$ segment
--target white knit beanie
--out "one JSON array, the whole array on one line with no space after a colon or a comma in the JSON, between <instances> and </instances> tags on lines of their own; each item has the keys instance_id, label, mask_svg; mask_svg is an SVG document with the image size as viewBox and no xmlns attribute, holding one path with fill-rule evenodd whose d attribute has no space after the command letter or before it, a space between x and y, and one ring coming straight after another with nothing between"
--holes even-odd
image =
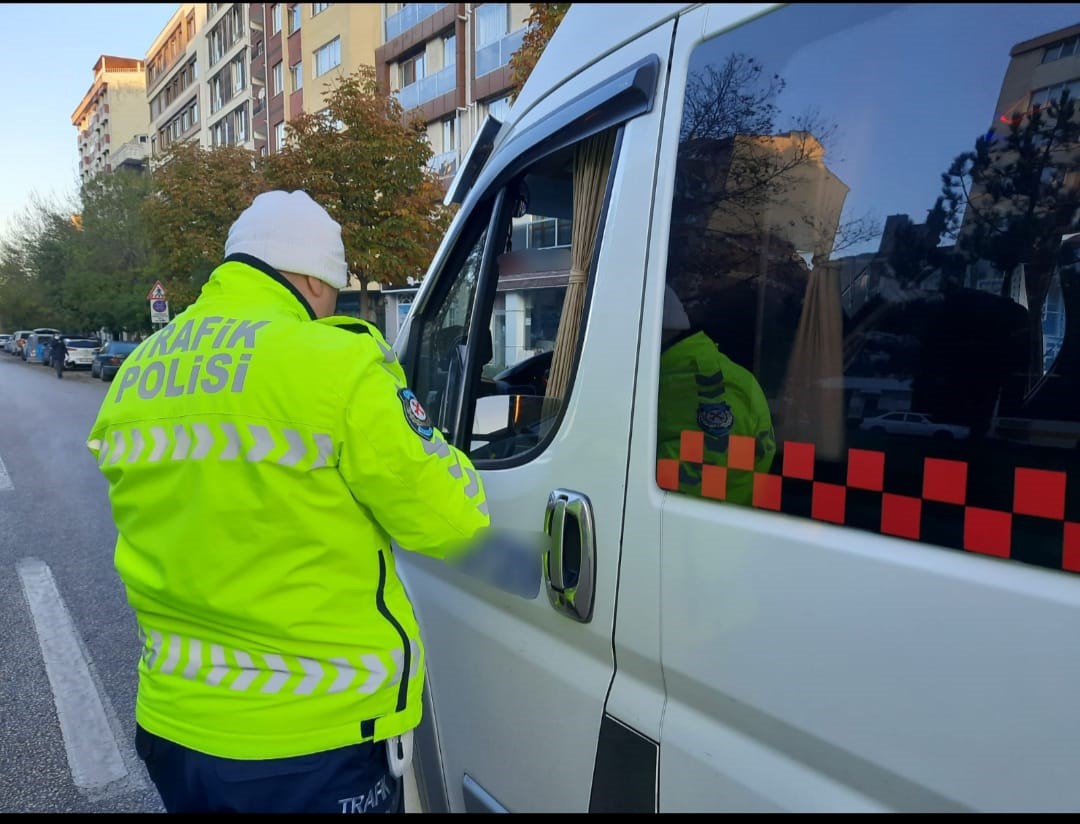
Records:
<instances>
[{"instance_id":1,"label":"white knit beanie","mask_svg":"<svg viewBox=\"0 0 1080 824\"><path fill-rule=\"evenodd\" d=\"M338 289L347 286L347 267L340 225L304 191L287 192L278 190L259 194L230 227L225 246L225 256L241 253L256 257L279 271L315 277Z\"/></svg>"}]
</instances>

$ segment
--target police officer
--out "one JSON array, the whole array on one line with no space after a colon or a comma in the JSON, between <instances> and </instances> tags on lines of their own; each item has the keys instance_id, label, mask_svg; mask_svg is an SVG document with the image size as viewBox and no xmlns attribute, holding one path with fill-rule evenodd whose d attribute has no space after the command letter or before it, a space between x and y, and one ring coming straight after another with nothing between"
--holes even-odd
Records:
<instances>
[{"instance_id":1,"label":"police officer","mask_svg":"<svg viewBox=\"0 0 1080 824\"><path fill-rule=\"evenodd\" d=\"M731 434L754 438L753 471L762 472L770 470L775 451L775 439L770 411L764 393L753 374L724 355L706 333L692 327L684 307L670 286L665 291L658 409L658 458L679 460L683 432L702 433L704 462L680 461L679 492L702 495L702 465L727 467ZM725 473L725 500L750 506L753 494L753 472L736 468Z\"/></svg>"},{"instance_id":2,"label":"police officer","mask_svg":"<svg viewBox=\"0 0 1080 824\"><path fill-rule=\"evenodd\" d=\"M67 347L63 338L59 335L55 335L50 345L49 353L58 378L62 379L65 366L65 362L67 351Z\"/></svg>"},{"instance_id":3,"label":"police officer","mask_svg":"<svg viewBox=\"0 0 1080 824\"><path fill-rule=\"evenodd\" d=\"M405 549L441 558L461 557L489 524L483 487L468 458L446 442L410 389L392 350L375 327L361 320L333 316L338 290L346 284L347 268L340 226L304 192L271 191L257 197L229 229L224 261L214 270L196 302L145 341L126 359L104 400L87 442L107 480L118 536L114 560L143 639L136 713L136 747L169 812L401 812L409 736L420 720L425 654L409 599L395 571L395 552Z\"/></svg>"}]
</instances>

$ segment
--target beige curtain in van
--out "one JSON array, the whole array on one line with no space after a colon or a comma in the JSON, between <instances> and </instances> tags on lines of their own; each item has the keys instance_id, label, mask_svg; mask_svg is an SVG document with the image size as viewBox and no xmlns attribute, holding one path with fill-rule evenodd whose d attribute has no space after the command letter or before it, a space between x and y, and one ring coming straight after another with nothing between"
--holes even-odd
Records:
<instances>
[{"instance_id":1,"label":"beige curtain in van","mask_svg":"<svg viewBox=\"0 0 1080 824\"><path fill-rule=\"evenodd\" d=\"M821 262L808 272L807 289L784 384L781 425L777 429L778 439L815 443L816 456L828 460L840 460L844 457L845 441L845 416L843 404L843 319L840 296L838 268L828 262Z\"/></svg>"},{"instance_id":2,"label":"beige curtain in van","mask_svg":"<svg viewBox=\"0 0 1080 824\"><path fill-rule=\"evenodd\" d=\"M554 347L544 406L544 415L555 414L567 394L581 326L589 266L593 257L614 143L614 132L609 130L584 141L575 148L573 175L573 207L570 274Z\"/></svg>"}]
</instances>

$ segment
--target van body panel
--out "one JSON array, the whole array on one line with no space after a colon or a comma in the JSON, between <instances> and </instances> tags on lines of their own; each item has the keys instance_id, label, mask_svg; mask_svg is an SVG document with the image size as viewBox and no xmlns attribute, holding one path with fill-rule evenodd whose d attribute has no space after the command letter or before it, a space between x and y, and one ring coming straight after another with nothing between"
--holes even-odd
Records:
<instances>
[{"instance_id":1,"label":"van body panel","mask_svg":"<svg viewBox=\"0 0 1080 824\"><path fill-rule=\"evenodd\" d=\"M585 494L596 525L596 594L591 617L582 623L557 611L545 594L544 560L531 567L534 587L502 588L428 559L397 553L428 649L429 741L418 768L446 789L449 810L729 812L1062 812L1080 808L1080 708L1072 697L1080 663L1080 498L1075 492L1080 410L1068 402L1072 377L1077 311L1046 349L1046 367L1033 368L1010 323L1049 293L1033 266L997 273L987 260L939 259L964 241L964 213L954 215L954 234L927 235L942 174L965 149L992 147L1033 112L1031 100L1080 84L1080 26L1053 4L964 6L632 5L574 4L519 97L435 259L397 345L406 364L439 295L440 269L520 159L544 141L581 95L651 56L661 67L653 106L621 127L570 398L551 438L510 464L478 461L499 539L550 550L544 507L553 489ZM750 464L710 463L703 455L727 404L700 403L697 431L684 431L677 457L659 457L666 293L673 284L684 287L693 323L749 330L729 357L761 384L776 426L773 465L755 466L762 442L750 437ZM690 91L729 57L730 77L760 83L728 131L694 133ZM919 441L919 433L873 434L859 423L885 411L921 413L951 398L963 418L989 385L985 433L967 420L933 417L973 436ZM839 344L833 371L820 366L807 399L842 389L835 420L814 420L824 406L792 408L785 394L799 381L798 358ZM905 211L841 249L841 227L859 224L851 203ZM679 254L695 224L729 255ZM1053 265L1065 312L1080 303L1067 261ZM783 107L791 100L829 107L838 131ZM737 203L686 218L687 201L715 196L712 185ZM739 173L755 166L784 180L753 193ZM1079 166L1064 176L1043 173L1041 183L1067 201ZM736 470L752 480L745 501L726 497ZM1077 135L1059 154L1062 169L1080 157ZM811 324L812 293L828 305ZM916 155L928 183L911 184ZM992 230L1011 216L1005 206L988 223ZM948 38L973 25L967 46ZM1024 405L1008 394L1026 380ZM694 464L712 480L684 478ZM744 243L745 261L722 244ZM676 271L675 259L705 271Z\"/></svg>"}]
</instances>

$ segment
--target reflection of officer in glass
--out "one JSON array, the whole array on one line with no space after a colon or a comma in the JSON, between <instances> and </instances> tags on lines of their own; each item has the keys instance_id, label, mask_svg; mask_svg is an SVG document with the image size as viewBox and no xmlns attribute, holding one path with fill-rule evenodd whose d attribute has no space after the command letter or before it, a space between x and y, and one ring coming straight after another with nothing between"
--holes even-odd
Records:
<instances>
[{"instance_id":1,"label":"reflection of officer in glass","mask_svg":"<svg viewBox=\"0 0 1080 824\"><path fill-rule=\"evenodd\" d=\"M702 331L692 329L686 312L672 289L667 286L664 304L658 416L658 458L679 459L681 435L684 431L704 431L704 464L726 466L730 434L755 437L755 471L769 471L775 452L775 438L765 395L752 373L735 363L718 350L716 343ZM752 472L733 470L727 473L726 500L749 505L752 499L753 483ZM701 470L698 465L685 461L680 464L679 492L701 495Z\"/></svg>"}]
</instances>

